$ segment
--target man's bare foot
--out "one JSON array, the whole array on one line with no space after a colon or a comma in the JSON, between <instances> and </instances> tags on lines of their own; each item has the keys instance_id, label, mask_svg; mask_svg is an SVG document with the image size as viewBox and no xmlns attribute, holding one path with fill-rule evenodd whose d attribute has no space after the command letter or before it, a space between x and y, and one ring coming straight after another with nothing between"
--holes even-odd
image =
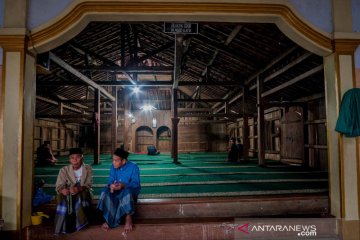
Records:
<instances>
[{"instance_id":1,"label":"man's bare foot","mask_svg":"<svg viewBox=\"0 0 360 240\"><path fill-rule=\"evenodd\" d=\"M133 229L132 216L130 215L126 215L126 219L124 228L124 232L127 233L131 232Z\"/></svg>"},{"instance_id":2,"label":"man's bare foot","mask_svg":"<svg viewBox=\"0 0 360 240\"><path fill-rule=\"evenodd\" d=\"M106 222L102 224L101 229L106 232L107 231L109 230L109 226Z\"/></svg>"}]
</instances>

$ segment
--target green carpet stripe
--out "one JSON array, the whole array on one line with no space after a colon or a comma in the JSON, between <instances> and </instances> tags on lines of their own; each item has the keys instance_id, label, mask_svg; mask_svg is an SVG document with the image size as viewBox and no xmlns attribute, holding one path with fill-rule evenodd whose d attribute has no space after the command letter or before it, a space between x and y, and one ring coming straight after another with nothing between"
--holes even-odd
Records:
<instances>
[{"instance_id":1,"label":"green carpet stripe","mask_svg":"<svg viewBox=\"0 0 360 240\"><path fill-rule=\"evenodd\" d=\"M142 194L138 197L141 199L160 198L178 198L199 197L216 197L237 196L258 195L266 195L285 194L289 194L310 193L324 193L328 192L328 189L324 188L326 189L308 189L286 190L279 190L257 191L246 191L232 192L228 192L196 193L179 193L157 194Z\"/></svg>"},{"instance_id":2,"label":"green carpet stripe","mask_svg":"<svg viewBox=\"0 0 360 240\"><path fill-rule=\"evenodd\" d=\"M143 187L164 186L195 185L202 185L221 184L225 184L246 183L272 183L293 182L314 182L318 181L325 182L329 181L326 179L277 179L275 180L241 180L231 181L233 180L225 181L211 181L189 182L173 182L151 183L142 183L141 186ZM55 188L55 184L45 184L44 187L47 188ZM93 188L102 187L106 186L105 185L105 184L93 184Z\"/></svg>"},{"instance_id":3,"label":"green carpet stripe","mask_svg":"<svg viewBox=\"0 0 360 240\"><path fill-rule=\"evenodd\" d=\"M183 194L182 196L188 195L191 196L202 196L205 194L214 194L228 192L231 194L234 193L240 193L237 195L242 195L243 191L248 193L245 195L251 195L253 191L255 195L256 194L267 194L271 192L274 194L277 193L285 193L315 192L320 191L322 192L327 191L328 187L326 182L312 182L310 183L303 182L299 183L252 183L238 184L216 185L203 185L185 186L159 187L143 187L140 194L140 198L148 198L142 196L148 196L148 194L154 194L160 196L169 196L179 194ZM45 188L44 191L50 194L55 194L55 190L52 188ZM94 195L100 195L103 188L94 188Z\"/></svg>"},{"instance_id":4,"label":"green carpet stripe","mask_svg":"<svg viewBox=\"0 0 360 240\"><path fill-rule=\"evenodd\" d=\"M218 175L186 176L179 176L175 177L171 176L163 177L151 177L141 178L141 184L148 183L174 182L186 182L209 181L242 180L256 180L263 179L263 180L280 179L327 179L328 177L327 173L320 174L316 173L312 173L302 174L301 173L295 174L281 174L283 175L275 174L271 174L266 175L262 174L261 175L253 174L248 174L240 175L242 174L234 175ZM36 177L36 179L43 179L47 183L55 183L57 176L52 174L50 177ZM93 179L94 183L106 184L108 178L98 177L96 174Z\"/></svg>"},{"instance_id":5,"label":"green carpet stripe","mask_svg":"<svg viewBox=\"0 0 360 240\"><path fill-rule=\"evenodd\" d=\"M292 173L290 174L294 174L313 173L311 172L208 172L204 173L187 173L167 174L141 174L140 177L156 177L175 176L192 176L211 175L225 175L244 174L261 174L265 175L270 174L287 174ZM56 175L35 175L40 178L43 177L51 177ZM108 175L98 175L95 177L102 178L107 178L110 176ZM325 173L323 172L317 172L320 173Z\"/></svg>"},{"instance_id":6,"label":"green carpet stripe","mask_svg":"<svg viewBox=\"0 0 360 240\"><path fill-rule=\"evenodd\" d=\"M227 162L227 153L183 153L179 154L179 161L182 163L178 165L173 164L170 154L162 154L155 156L150 156L142 154L130 154L130 160L138 164L140 169L142 188L140 198L186 197L223 196L261 195L268 194L304 193L317 192L328 192L328 173L325 171L313 171L310 169L299 166L292 166L286 165L278 161L266 160L267 167L258 167L258 159L252 159L246 163L231 163ZM51 167L35 167L35 179L44 179L46 183L44 189L45 193L55 195L55 184L58 173L61 167L69 164L68 156L59 157L59 164ZM111 154L107 154L100 157L101 164L92 166L94 174L93 183L94 195L98 196L107 183L110 167L112 163ZM93 164L93 156L89 155L85 155L85 163L89 164Z\"/></svg>"}]
</instances>

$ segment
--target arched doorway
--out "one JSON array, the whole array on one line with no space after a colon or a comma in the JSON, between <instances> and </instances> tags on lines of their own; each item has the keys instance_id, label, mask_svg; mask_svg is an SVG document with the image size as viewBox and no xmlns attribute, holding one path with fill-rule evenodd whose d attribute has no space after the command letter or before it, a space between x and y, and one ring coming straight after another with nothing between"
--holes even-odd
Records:
<instances>
[{"instance_id":1,"label":"arched doorway","mask_svg":"<svg viewBox=\"0 0 360 240\"><path fill-rule=\"evenodd\" d=\"M151 128L147 126L140 126L136 131L135 150L137 152L147 152L147 147L151 145L154 145L153 140L153 132Z\"/></svg>"},{"instance_id":2,"label":"arched doorway","mask_svg":"<svg viewBox=\"0 0 360 240\"><path fill-rule=\"evenodd\" d=\"M171 150L171 130L166 126L162 126L158 128L157 133L157 145L158 151L165 152L170 152Z\"/></svg>"}]
</instances>

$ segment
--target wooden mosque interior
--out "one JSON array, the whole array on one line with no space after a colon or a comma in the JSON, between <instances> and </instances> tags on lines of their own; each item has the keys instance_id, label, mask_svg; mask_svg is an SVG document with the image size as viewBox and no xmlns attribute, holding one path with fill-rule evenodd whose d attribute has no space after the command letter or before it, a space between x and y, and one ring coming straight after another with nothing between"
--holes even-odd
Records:
<instances>
[{"instance_id":1,"label":"wooden mosque interior","mask_svg":"<svg viewBox=\"0 0 360 240\"><path fill-rule=\"evenodd\" d=\"M142 23L108 22L92 22L76 37L50 52L38 57L36 112L36 120L34 144L34 150L45 140L50 140L55 153L62 156L70 147L81 146L89 152L96 146L101 153L111 152L114 147L124 143L126 149L135 152L142 152L148 144L155 145L162 152L171 152L172 118L179 118L178 131L178 152L226 152L228 137L241 137L249 156L257 156L261 159L274 159L298 163L323 169L327 169L323 58L300 47L290 40L273 24L233 23L199 23L199 34L177 35L163 32L163 22ZM147 104L155 109L146 114L140 109ZM100 125L99 132L94 131L95 117ZM140 88L140 93L133 94L134 85Z\"/></svg>"},{"instance_id":2,"label":"wooden mosque interior","mask_svg":"<svg viewBox=\"0 0 360 240\"><path fill-rule=\"evenodd\" d=\"M327 183L327 147L323 58L300 47L281 32L275 24L261 23L220 23L198 22L198 34L173 34L164 32L164 22L91 22L81 33L62 45L38 56L36 91L36 119L34 129L34 160L37 147L45 140L50 140L53 151L57 156L66 156L70 147L82 147L85 152L94 156L94 166L100 163L100 154L109 154L117 147L123 144L126 150L135 153L146 153L147 146L154 145L162 153L169 154L175 163L181 163L180 154L226 152L230 136L240 138L244 148L244 160L253 159L258 166L266 166L268 161L279 162L287 166L298 166L324 172ZM227 198L222 195L222 204L228 204L230 211L218 210L217 201L211 199L192 201L173 199L166 213L159 210L158 205L149 199L140 199L140 218L174 218L179 217L178 207L191 206L195 212L185 216L228 217L286 214L320 214L328 211L328 191L311 195L303 194L249 197L245 200L241 197ZM205 210L210 203L213 212Z\"/></svg>"}]
</instances>

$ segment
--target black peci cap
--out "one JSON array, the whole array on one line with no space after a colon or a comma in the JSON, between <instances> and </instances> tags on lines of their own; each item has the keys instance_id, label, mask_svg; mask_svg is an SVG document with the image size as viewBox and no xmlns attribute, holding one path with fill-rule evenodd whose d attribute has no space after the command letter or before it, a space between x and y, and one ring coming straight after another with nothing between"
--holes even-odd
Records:
<instances>
[{"instance_id":1,"label":"black peci cap","mask_svg":"<svg viewBox=\"0 0 360 240\"><path fill-rule=\"evenodd\" d=\"M83 153L81 148L71 148L69 151L69 155L76 154L81 154L82 156Z\"/></svg>"},{"instance_id":2,"label":"black peci cap","mask_svg":"<svg viewBox=\"0 0 360 240\"><path fill-rule=\"evenodd\" d=\"M124 159L127 159L129 154L130 153L121 148L117 148L114 153L114 155L115 155Z\"/></svg>"}]
</instances>

